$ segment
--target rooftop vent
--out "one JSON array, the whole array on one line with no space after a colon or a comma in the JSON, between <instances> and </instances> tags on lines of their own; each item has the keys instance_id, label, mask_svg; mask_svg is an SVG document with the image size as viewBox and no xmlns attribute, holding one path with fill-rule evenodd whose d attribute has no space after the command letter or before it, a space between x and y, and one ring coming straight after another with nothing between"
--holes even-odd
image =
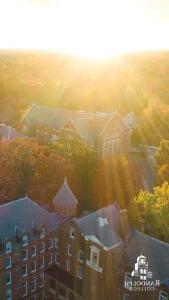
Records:
<instances>
[{"instance_id":1,"label":"rooftop vent","mask_svg":"<svg viewBox=\"0 0 169 300\"><path fill-rule=\"evenodd\" d=\"M108 224L108 222L107 218L99 217L98 220L99 226L102 227L103 227Z\"/></svg>"}]
</instances>

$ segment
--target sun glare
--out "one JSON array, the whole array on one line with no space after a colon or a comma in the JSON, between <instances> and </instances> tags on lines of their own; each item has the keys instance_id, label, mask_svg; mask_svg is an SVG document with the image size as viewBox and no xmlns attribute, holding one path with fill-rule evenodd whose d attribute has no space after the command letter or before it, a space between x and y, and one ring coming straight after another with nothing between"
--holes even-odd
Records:
<instances>
[{"instance_id":1,"label":"sun glare","mask_svg":"<svg viewBox=\"0 0 169 300\"><path fill-rule=\"evenodd\" d=\"M60 52L78 55L87 57L102 58L126 52L166 48L167 41L166 36L169 26L168 22L159 24L153 15L141 3L146 1L132 0L52 0L30 0L18 0L12 1L6 0L4 3L4 9L0 11L0 30L1 36L0 47L7 48L41 49L50 50L55 50ZM10 3L11 8L9 12L8 2ZM4 17L7 13L9 21Z\"/></svg>"}]
</instances>

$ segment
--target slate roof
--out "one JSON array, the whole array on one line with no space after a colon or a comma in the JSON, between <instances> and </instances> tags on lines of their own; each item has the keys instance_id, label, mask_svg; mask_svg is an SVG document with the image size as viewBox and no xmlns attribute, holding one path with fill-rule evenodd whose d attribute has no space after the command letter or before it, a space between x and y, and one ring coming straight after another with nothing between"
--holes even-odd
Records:
<instances>
[{"instance_id":1,"label":"slate roof","mask_svg":"<svg viewBox=\"0 0 169 300\"><path fill-rule=\"evenodd\" d=\"M15 225L20 230L24 232L30 232L30 239L31 237L31 232L34 225L44 225L47 227L47 231L50 231L58 227L61 223L65 221L65 218L54 212L50 213L45 209L40 206L29 198L25 197L5 204L0 205L0 239L1 241L9 239L15 239Z\"/></svg>"},{"instance_id":2,"label":"slate roof","mask_svg":"<svg viewBox=\"0 0 169 300\"><path fill-rule=\"evenodd\" d=\"M5 124L0 124L0 139L9 140L13 140L17 138L26 138L26 136L16 131L17 130Z\"/></svg>"},{"instance_id":3,"label":"slate roof","mask_svg":"<svg viewBox=\"0 0 169 300\"><path fill-rule=\"evenodd\" d=\"M66 177L63 184L53 199L53 203L58 206L73 206L78 204L78 201L70 188L67 182L67 181Z\"/></svg>"},{"instance_id":4,"label":"slate roof","mask_svg":"<svg viewBox=\"0 0 169 300\"><path fill-rule=\"evenodd\" d=\"M78 225L84 236L93 238L93 240L97 239L103 246L107 247L111 247L118 243L122 242L122 240L119 235L120 227L120 208L115 204L113 204L109 206L87 215L80 218L75 218L75 223ZM104 224L102 224L103 221ZM100 223L101 220L101 224Z\"/></svg>"},{"instance_id":5,"label":"slate roof","mask_svg":"<svg viewBox=\"0 0 169 300\"><path fill-rule=\"evenodd\" d=\"M93 143L100 132L106 125L109 120L117 113L113 112L95 112L97 113L92 112L78 111L59 109L57 108L37 105L33 105L31 109L25 114L23 121L25 120L28 124L37 124L49 126L54 128L58 130L62 129L69 120L73 121L81 136L89 143Z\"/></svg>"},{"instance_id":6,"label":"slate roof","mask_svg":"<svg viewBox=\"0 0 169 300\"><path fill-rule=\"evenodd\" d=\"M155 280L159 280L162 282L166 281L169 277L169 244L163 242L148 235L146 235L136 230L133 230L132 234L125 248L125 257L127 260L130 266L134 268L134 263L136 263L137 257L141 254L147 257L149 264L149 270L153 273L153 277Z\"/></svg>"}]
</instances>

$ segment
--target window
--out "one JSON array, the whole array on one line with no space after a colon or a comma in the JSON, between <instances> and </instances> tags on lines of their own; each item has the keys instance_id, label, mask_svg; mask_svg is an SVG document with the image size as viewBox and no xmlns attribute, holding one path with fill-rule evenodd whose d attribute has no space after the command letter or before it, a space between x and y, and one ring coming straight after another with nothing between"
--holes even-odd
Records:
<instances>
[{"instance_id":1,"label":"window","mask_svg":"<svg viewBox=\"0 0 169 300\"><path fill-rule=\"evenodd\" d=\"M124 293L123 298L123 300L129 300L130 299L129 294Z\"/></svg>"},{"instance_id":2,"label":"window","mask_svg":"<svg viewBox=\"0 0 169 300\"><path fill-rule=\"evenodd\" d=\"M99 254L100 250L95 247L91 247L91 250L90 261L93 265L98 266L99 262Z\"/></svg>"},{"instance_id":3,"label":"window","mask_svg":"<svg viewBox=\"0 0 169 300\"><path fill-rule=\"evenodd\" d=\"M23 261L26 261L28 258L28 250L27 249L23 249L22 252L22 257Z\"/></svg>"},{"instance_id":4,"label":"window","mask_svg":"<svg viewBox=\"0 0 169 300\"><path fill-rule=\"evenodd\" d=\"M75 237L75 228L71 226L70 231L70 236L73 240Z\"/></svg>"},{"instance_id":5,"label":"window","mask_svg":"<svg viewBox=\"0 0 169 300\"><path fill-rule=\"evenodd\" d=\"M97 247L93 246L90 246L91 250L90 255L90 260L87 260L86 264L90 267L94 269L96 271L101 273L102 272L102 268L99 265L99 259L100 251Z\"/></svg>"},{"instance_id":6,"label":"window","mask_svg":"<svg viewBox=\"0 0 169 300\"><path fill-rule=\"evenodd\" d=\"M23 282L22 285L22 295L23 297L27 295L27 282Z\"/></svg>"},{"instance_id":7,"label":"window","mask_svg":"<svg viewBox=\"0 0 169 300\"><path fill-rule=\"evenodd\" d=\"M7 272L6 275L6 285L12 284L11 283L11 272Z\"/></svg>"},{"instance_id":8,"label":"window","mask_svg":"<svg viewBox=\"0 0 169 300\"><path fill-rule=\"evenodd\" d=\"M41 227L40 230L40 239L44 238L45 237L45 233L46 231L44 227Z\"/></svg>"},{"instance_id":9,"label":"window","mask_svg":"<svg viewBox=\"0 0 169 300\"><path fill-rule=\"evenodd\" d=\"M12 300L12 292L11 288L7 288L6 291L6 300Z\"/></svg>"},{"instance_id":10,"label":"window","mask_svg":"<svg viewBox=\"0 0 169 300\"><path fill-rule=\"evenodd\" d=\"M40 267L41 269L44 268L44 257L43 255L40 259Z\"/></svg>"},{"instance_id":11,"label":"window","mask_svg":"<svg viewBox=\"0 0 169 300\"><path fill-rule=\"evenodd\" d=\"M68 249L67 253L70 257L72 254L72 245L68 244Z\"/></svg>"},{"instance_id":12,"label":"window","mask_svg":"<svg viewBox=\"0 0 169 300\"><path fill-rule=\"evenodd\" d=\"M71 267L70 264L70 260L67 260L67 271L70 271Z\"/></svg>"},{"instance_id":13,"label":"window","mask_svg":"<svg viewBox=\"0 0 169 300\"><path fill-rule=\"evenodd\" d=\"M53 238L50 238L48 241L48 249L54 248L53 247Z\"/></svg>"},{"instance_id":14,"label":"window","mask_svg":"<svg viewBox=\"0 0 169 300\"><path fill-rule=\"evenodd\" d=\"M22 276L25 277L27 276L27 265L23 265L22 268Z\"/></svg>"},{"instance_id":15,"label":"window","mask_svg":"<svg viewBox=\"0 0 169 300\"><path fill-rule=\"evenodd\" d=\"M160 291L159 296L159 300L168 300L168 294L166 292L162 291Z\"/></svg>"},{"instance_id":16,"label":"window","mask_svg":"<svg viewBox=\"0 0 169 300\"><path fill-rule=\"evenodd\" d=\"M22 238L22 246L24 247L28 245L28 236L26 235L25 234Z\"/></svg>"},{"instance_id":17,"label":"window","mask_svg":"<svg viewBox=\"0 0 169 300\"><path fill-rule=\"evenodd\" d=\"M55 253L55 262L56 264L60 264L60 254L59 253Z\"/></svg>"},{"instance_id":18,"label":"window","mask_svg":"<svg viewBox=\"0 0 169 300\"><path fill-rule=\"evenodd\" d=\"M6 257L5 260L5 265L6 269L10 268L11 266L11 257Z\"/></svg>"},{"instance_id":19,"label":"window","mask_svg":"<svg viewBox=\"0 0 169 300\"><path fill-rule=\"evenodd\" d=\"M6 254L11 253L12 247L11 246L11 242L7 242L5 246L5 248Z\"/></svg>"},{"instance_id":20,"label":"window","mask_svg":"<svg viewBox=\"0 0 169 300\"><path fill-rule=\"evenodd\" d=\"M44 286L44 272L42 272L41 274L40 272L39 282L39 286L42 287Z\"/></svg>"},{"instance_id":21,"label":"window","mask_svg":"<svg viewBox=\"0 0 169 300\"><path fill-rule=\"evenodd\" d=\"M36 295L35 294L31 296L30 300L36 300Z\"/></svg>"},{"instance_id":22,"label":"window","mask_svg":"<svg viewBox=\"0 0 169 300\"><path fill-rule=\"evenodd\" d=\"M36 271L36 261L34 259L31 263L31 271L32 273Z\"/></svg>"},{"instance_id":23,"label":"window","mask_svg":"<svg viewBox=\"0 0 169 300\"><path fill-rule=\"evenodd\" d=\"M78 255L78 261L80 262L84 262L84 252L81 250L79 250Z\"/></svg>"},{"instance_id":24,"label":"window","mask_svg":"<svg viewBox=\"0 0 169 300\"><path fill-rule=\"evenodd\" d=\"M34 292L36 289L36 277L34 277L33 279L32 277L31 284L31 292Z\"/></svg>"},{"instance_id":25,"label":"window","mask_svg":"<svg viewBox=\"0 0 169 300\"><path fill-rule=\"evenodd\" d=\"M141 281L142 280L146 280L146 276L140 276Z\"/></svg>"},{"instance_id":26,"label":"window","mask_svg":"<svg viewBox=\"0 0 169 300\"><path fill-rule=\"evenodd\" d=\"M36 245L33 245L31 249L31 255L32 257L36 256Z\"/></svg>"},{"instance_id":27,"label":"window","mask_svg":"<svg viewBox=\"0 0 169 300\"><path fill-rule=\"evenodd\" d=\"M44 300L45 299L44 290L41 290L40 293L40 300Z\"/></svg>"},{"instance_id":28,"label":"window","mask_svg":"<svg viewBox=\"0 0 169 300\"><path fill-rule=\"evenodd\" d=\"M59 240L56 236L55 238L55 248L57 249L59 246Z\"/></svg>"},{"instance_id":29,"label":"window","mask_svg":"<svg viewBox=\"0 0 169 300\"><path fill-rule=\"evenodd\" d=\"M41 242L40 245L40 253L46 252L45 251L45 242Z\"/></svg>"},{"instance_id":30,"label":"window","mask_svg":"<svg viewBox=\"0 0 169 300\"><path fill-rule=\"evenodd\" d=\"M53 260L53 254L51 253L49 253L49 257L48 264L51 264Z\"/></svg>"},{"instance_id":31,"label":"window","mask_svg":"<svg viewBox=\"0 0 169 300\"><path fill-rule=\"evenodd\" d=\"M66 298L66 290L62 287L60 285L59 290L59 299L61 300L65 300Z\"/></svg>"},{"instance_id":32,"label":"window","mask_svg":"<svg viewBox=\"0 0 169 300\"><path fill-rule=\"evenodd\" d=\"M125 276L125 286L124 284L125 288L130 289L132 284L132 277L130 273L126 273Z\"/></svg>"},{"instance_id":33,"label":"window","mask_svg":"<svg viewBox=\"0 0 169 300\"><path fill-rule=\"evenodd\" d=\"M78 265L77 270L77 277L81 279L83 278L83 265L79 264L81 265Z\"/></svg>"}]
</instances>

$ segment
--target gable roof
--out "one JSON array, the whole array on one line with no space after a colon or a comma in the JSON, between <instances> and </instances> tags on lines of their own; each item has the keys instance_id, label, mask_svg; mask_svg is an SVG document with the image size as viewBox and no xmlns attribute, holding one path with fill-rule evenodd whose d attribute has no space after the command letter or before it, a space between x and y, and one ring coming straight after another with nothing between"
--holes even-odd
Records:
<instances>
[{"instance_id":1,"label":"gable roof","mask_svg":"<svg viewBox=\"0 0 169 300\"><path fill-rule=\"evenodd\" d=\"M120 227L120 211L119 207L115 204L113 204L109 206L101 209L95 212L89 214L80 218L76 218L74 221L79 227L86 239L90 237L94 242L94 240L99 242L100 243L105 247L112 247L118 243L119 243L123 242L119 235Z\"/></svg>"},{"instance_id":2,"label":"gable roof","mask_svg":"<svg viewBox=\"0 0 169 300\"><path fill-rule=\"evenodd\" d=\"M0 238L2 242L5 239L15 239L15 226L17 226L20 231L27 232L31 231L34 225L43 225L47 227L47 231L51 231L51 230L56 228L66 219L55 212L50 213L29 198L25 197L20 199L0 205Z\"/></svg>"},{"instance_id":3,"label":"gable roof","mask_svg":"<svg viewBox=\"0 0 169 300\"><path fill-rule=\"evenodd\" d=\"M16 131L16 129L12 128L12 127L5 124L0 124L0 139L9 140L13 140L17 138L26 138L26 136Z\"/></svg>"},{"instance_id":4,"label":"gable roof","mask_svg":"<svg viewBox=\"0 0 169 300\"><path fill-rule=\"evenodd\" d=\"M58 206L73 206L78 204L78 201L70 188L67 182L67 181L66 177L63 184L59 190L56 194L52 201L53 201L54 204Z\"/></svg>"},{"instance_id":5,"label":"gable roof","mask_svg":"<svg viewBox=\"0 0 169 300\"><path fill-rule=\"evenodd\" d=\"M140 231L134 230L133 230L132 234L129 240L126 244L125 249L125 256L129 264L133 269L134 267L134 263L136 263L137 257L141 254L148 258L149 265L149 269L153 274L153 278L156 280L160 280L160 282L164 282L165 280L169 279L169 244L161 241L150 236L142 233Z\"/></svg>"}]
</instances>

